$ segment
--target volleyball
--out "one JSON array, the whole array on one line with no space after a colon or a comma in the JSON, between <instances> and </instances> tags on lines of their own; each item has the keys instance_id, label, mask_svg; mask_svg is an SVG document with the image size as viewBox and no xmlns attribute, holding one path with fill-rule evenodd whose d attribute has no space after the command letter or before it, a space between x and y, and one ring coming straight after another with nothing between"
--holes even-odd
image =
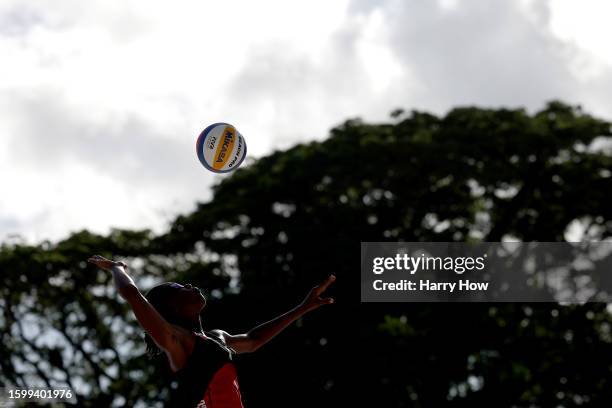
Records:
<instances>
[{"instance_id":1,"label":"volleyball","mask_svg":"<svg viewBox=\"0 0 612 408\"><path fill-rule=\"evenodd\" d=\"M196 146L197 155L199 160L206 169L216 173L227 173L237 169L246 156L247 146L244 138L235 127L227 123L214 123L203 130L197 139Z\"/></svg>"}]
</instances>

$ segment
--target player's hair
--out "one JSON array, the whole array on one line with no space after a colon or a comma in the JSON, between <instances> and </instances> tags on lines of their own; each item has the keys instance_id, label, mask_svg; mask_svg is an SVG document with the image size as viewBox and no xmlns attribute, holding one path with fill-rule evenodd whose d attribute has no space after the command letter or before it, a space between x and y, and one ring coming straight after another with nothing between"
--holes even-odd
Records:
<instances>
[{"instance_id":1,"label":"player's hair","mask_svg":"<svg viewBox=\"0 0 612 408\"><path fill-rule=\"evenodd\" d=\"M186 319L177 312L176 303L181 296L177 296L179 289L175 286L174 282L165 282L150 289L144 296L149 302L166 321L172 324L180 326L188 330L199 330L199 327L192 327L193 323ZM144 337L147 355L151 359L158 357L163 353L151 337L150 335L145 332Z\"/></svg>"}]
</instances>

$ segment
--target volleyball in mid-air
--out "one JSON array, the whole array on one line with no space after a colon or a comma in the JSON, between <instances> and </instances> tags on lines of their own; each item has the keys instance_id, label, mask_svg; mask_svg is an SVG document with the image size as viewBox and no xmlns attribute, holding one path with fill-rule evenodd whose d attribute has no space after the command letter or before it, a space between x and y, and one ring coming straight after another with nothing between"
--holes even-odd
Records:
<instances>
[{"instance_id":1,"label":"volleyball in mid-air","mask_svg":"<svg viewBox=\"0 0 612 408\"><path fill-rule=\"evenodd\" d=\"M213 172L218 173L227 173L237 169L246 156L247 147L245 140L235 127L227 123L214 123L203 130L199 136L196 143L196 149L198 158L204 167Z\"/></svg>"}]
</instances>

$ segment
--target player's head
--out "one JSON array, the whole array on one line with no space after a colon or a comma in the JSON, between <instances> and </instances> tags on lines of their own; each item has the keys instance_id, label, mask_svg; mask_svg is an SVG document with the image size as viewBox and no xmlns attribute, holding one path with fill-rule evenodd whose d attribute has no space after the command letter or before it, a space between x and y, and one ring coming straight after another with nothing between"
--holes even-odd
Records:
<instances>
[{"instance_id":1,"label":"player's head","mask_svg":"<svg viewBox=\"0 0 612 408\"><path fill-rule=\"evenodd\" d=\"M156 286L149 290L145 296L148 300L165 319L171 323L176 324L173 320L180 319L189 319L200 312L206 306L206 299L199 288L190 284L181 284L173 282L166 282Z\"/></svg>"},{"instance_id":2,"label":"player's head","mask_svg":"<svg viewBox=\"0 0 612 408\"><path fill-rule=\"evenodd\" d=\"M206 299L200 289L190 284L183 285L173 282L165 282L154 287L147 292L145 296L148 301L167 322L183 327L188 330L200 330L199 323L199 315L206 304ZM159 350L149 335L145 335L145 340L147 344L147 351L151 354L157 354Z\"/></svg>"}]
</instances>

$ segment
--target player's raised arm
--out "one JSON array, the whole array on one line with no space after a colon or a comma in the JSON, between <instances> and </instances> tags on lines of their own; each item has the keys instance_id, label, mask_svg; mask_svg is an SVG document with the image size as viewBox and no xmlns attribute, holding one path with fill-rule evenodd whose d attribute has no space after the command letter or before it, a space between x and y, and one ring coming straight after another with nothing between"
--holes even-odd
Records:
<instances>
[{"instance_id":1,"label":"player's raised arm","mask_svg":"<svg viewBox=\"0 0 612 408\"><path fill-rule=\"evenodd\" d=\"M109 260L99 255L89 257L88 262L96 265L102 269L109 271L113 274L114 282L118 292L130 305L139 323L161 349L170 355L174 355L182 351L177 337L178 335L177 330L160 315L141 293L135 284L133 280L127 273L127 267L126 263Z\"/></svg>"},{"instance_id":2,"label":"player's raised arm","mask_svg":"<svg viewBox=\"0 0 612 408\"><path fill-rule=\"evenodd\" d=\"M309 312L321 306L334 303L334 299L321 297L326 290L335 280L335 275L330 275L326 280L319 285L312 288L302 303L286 313L275 318L254 328L247 333L232 335L223 331L219 331L224 338L228 346L238 353L251 352L256 350L265 344L277 335L288 326L300 317Z\"/></svg>"}]
</instances>

